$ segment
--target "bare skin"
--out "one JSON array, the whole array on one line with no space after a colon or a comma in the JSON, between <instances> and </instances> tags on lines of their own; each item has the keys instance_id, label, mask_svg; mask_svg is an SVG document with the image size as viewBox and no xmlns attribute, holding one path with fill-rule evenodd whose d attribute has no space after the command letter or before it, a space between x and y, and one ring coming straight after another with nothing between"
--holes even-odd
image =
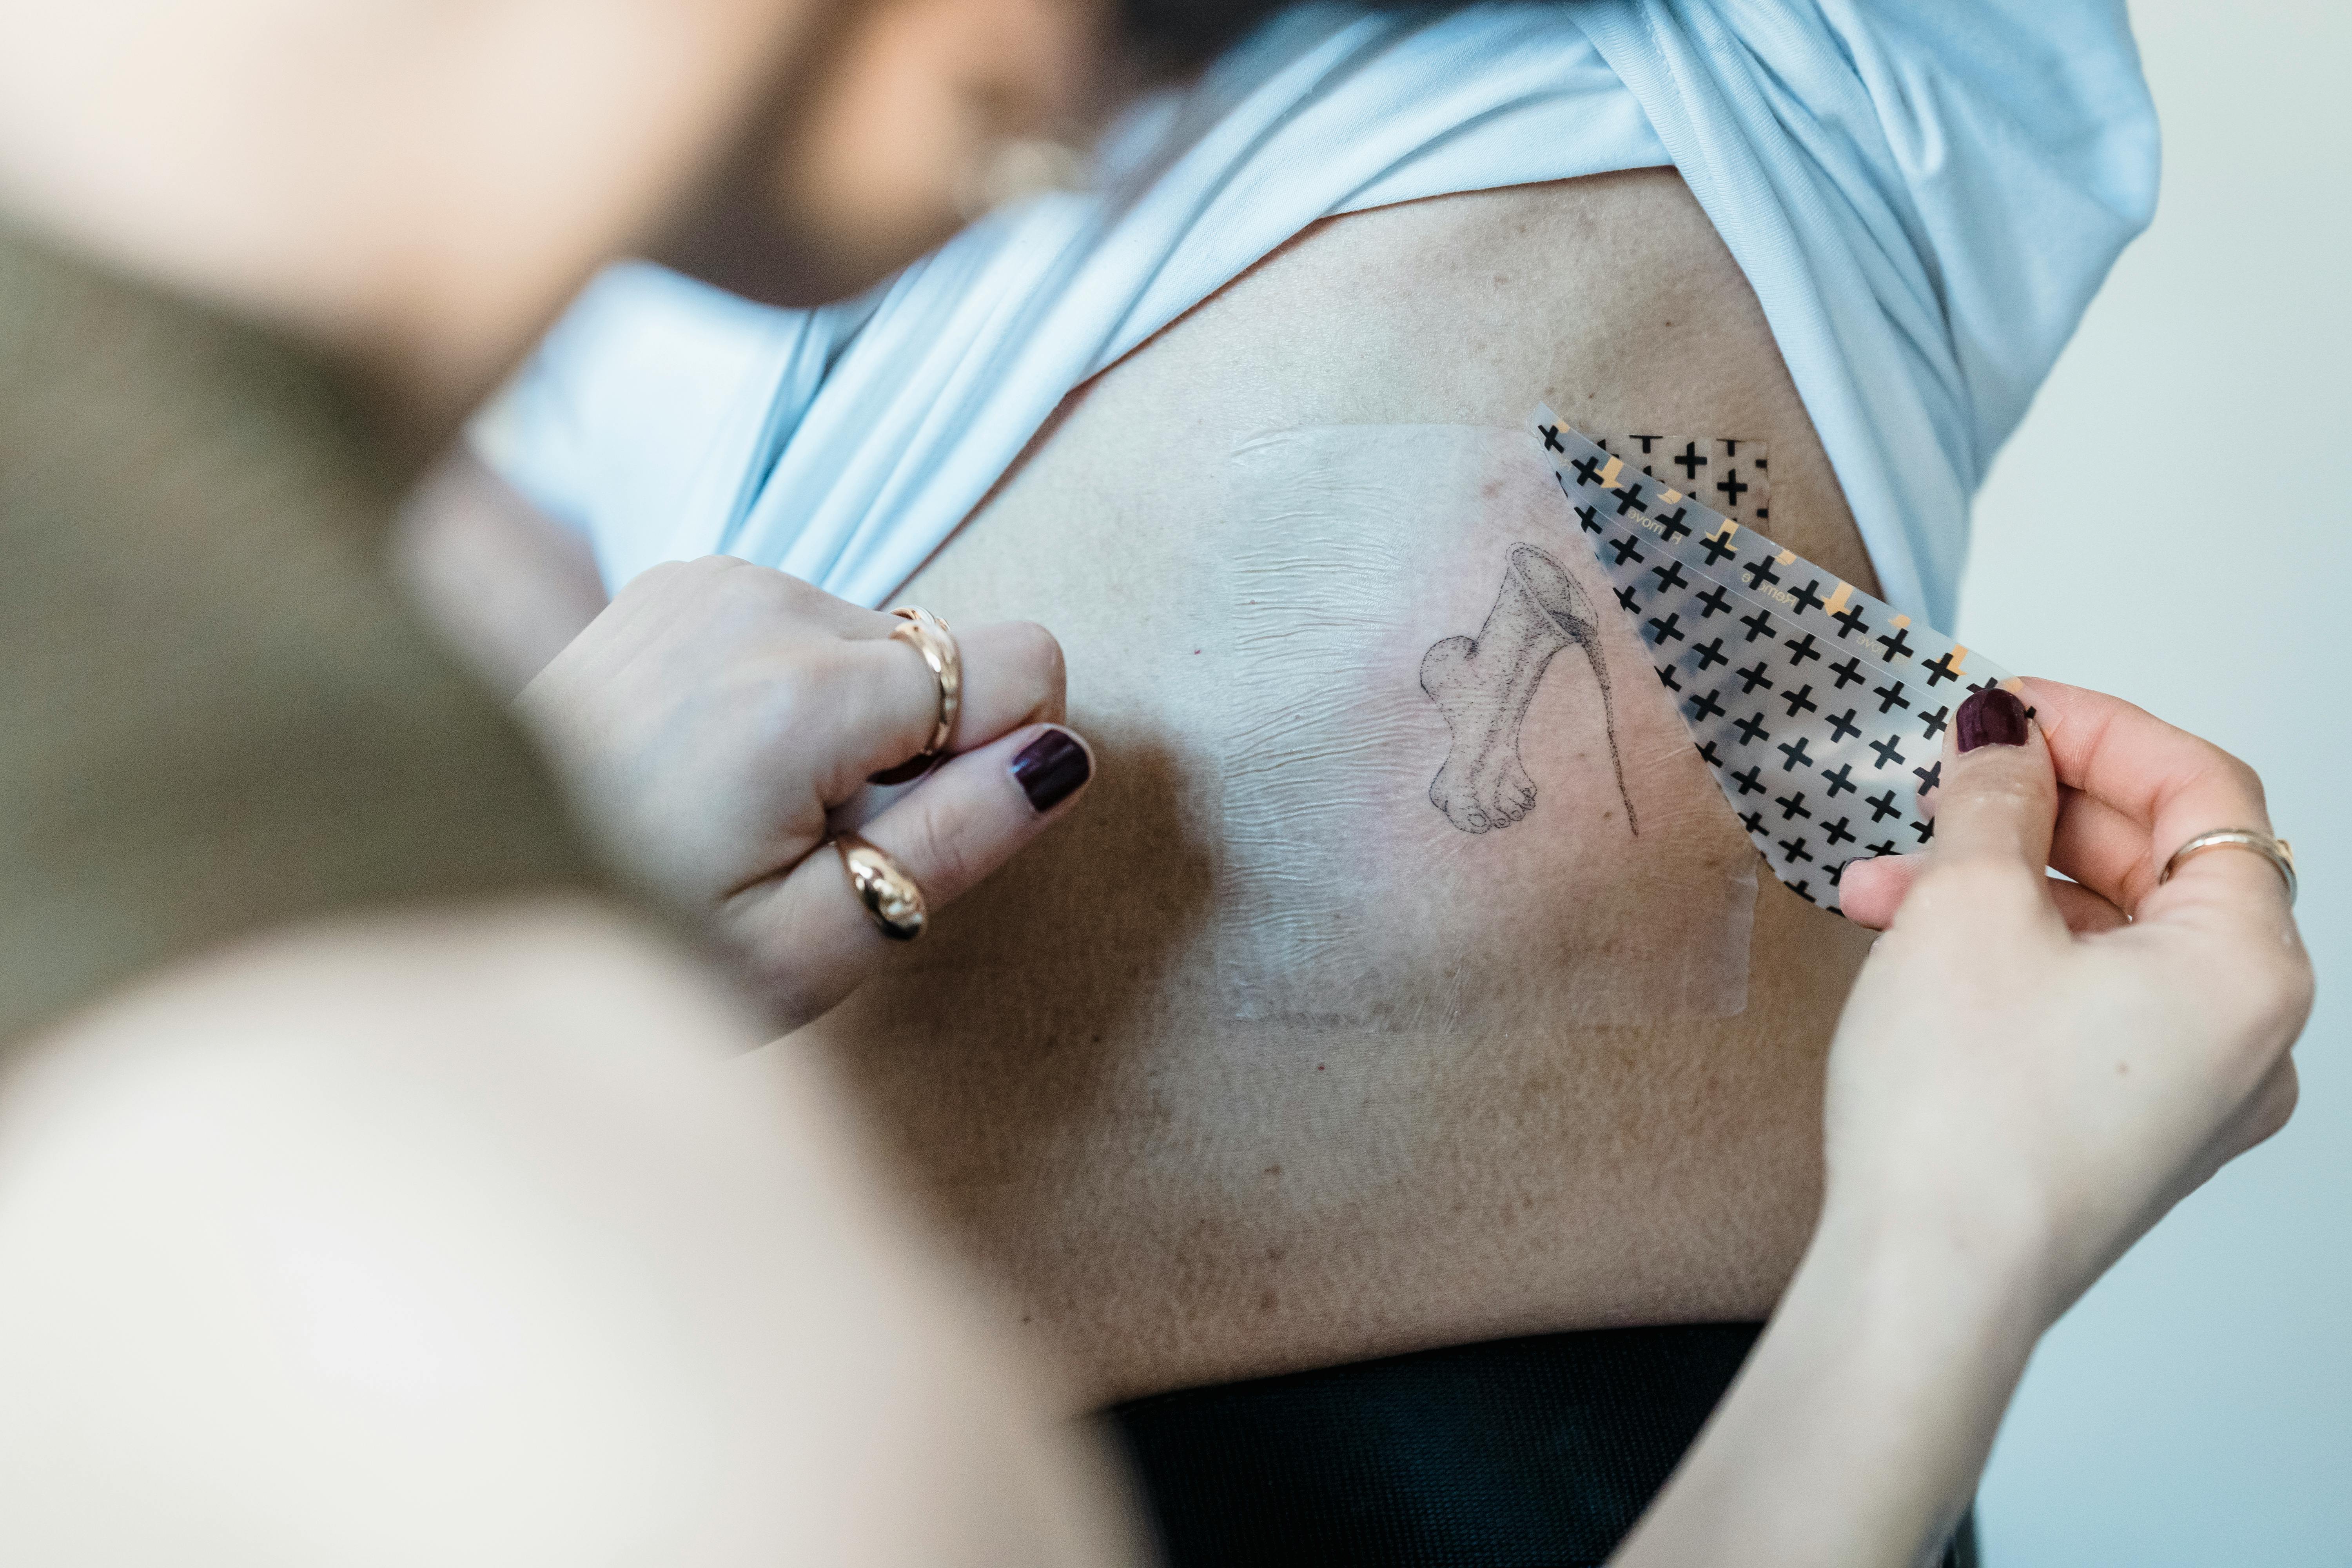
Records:
<instances>
[{"instance_id":1,"label":"bare skin","mask_svg":"<svg viewBox=\"0 0 2352 1568\"><path fill-rule=\"evenodd\" d=\"M1592 430L1671 427L1771 442L1776 538L1858 584L1874 581L1848 511L1751 290L1676 175L1653 171L1442 199L1346 217L1316 227L1072 397L1013 473L902 594L950 617L1034 616L1055 626L1068 657L1071 719L1097 744L1102 773L1087 812L942 921L933 941L777 1055L822 1051L868 1107L913 1184L1019 1298L1027 1323L1100 1399L1504 1334L1612 1324L1763 1317L1800 1257L1820 1200L1822 1059L1867 936L1761 879L1745 1009L1735 1016L1586 1026L1533 997L1540 974L1465 1010L1441 997L1444 964L1433 964L1420 1026L1240 1018L1218 975L1220 858L1234 852L1219 804L1223 696L1199 594L1236 442L1299 426L1436 424L1517 426L1538 396ZM1489 900L1458 915L1498 942L1674 917L1680 893L1640 869L1611 784L1600 695L1583 669L1559 665L1538 693L1523 751L1545 804L1507 833L1461 834L1424 797L1444 746L1410 759L1423 797L1364 825L1405 855L1453 854ZM1712 866L1748 855L1736 820L1686 746L1631 746L1623 766L1643 835ZM1432 643L1481 624L1511 541L1464 550L1456 583L1431 584L1431 606L1398 602L1394 679L1360 698L1437 721L1416 671ZM1611 650L1619 725L1677 725L1623 627ZM1409 952L1428 912L1409 900L1362 916ZM1613 616L1597 573L1586 591Z\"/></svg>"}]
</instances>

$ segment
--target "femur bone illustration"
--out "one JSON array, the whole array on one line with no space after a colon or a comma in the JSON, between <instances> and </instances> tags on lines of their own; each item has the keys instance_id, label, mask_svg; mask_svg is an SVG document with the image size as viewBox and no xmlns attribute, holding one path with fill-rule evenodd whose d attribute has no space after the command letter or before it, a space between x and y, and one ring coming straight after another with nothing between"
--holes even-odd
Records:
<instances>
[{"instance_id":1,"label":"femur bone illustration","mask_svg":"<svg viewBox=\"0 0 2352 1568\"><path fill-rule=\"evenodd\" d=\"M1449 637L1431 646L1421 663L1420 682L1452 731L1449 752L1429 788L1430 802L1457 828L1473 834L1502 829L1525 817L1535 806L1538 793L1519 755L1520 731L1540 680L1556 655L1570 645L1582 649L1599 686L1612 766L1630 832L1639 837L1635 812L1626 790L1614 728L1611 683L1600 640L1600 621L1587 595L1559 560L1535 545L1522 542L1510 549L1498 597L1475 637Z\"/></svg>"}]
</instances>

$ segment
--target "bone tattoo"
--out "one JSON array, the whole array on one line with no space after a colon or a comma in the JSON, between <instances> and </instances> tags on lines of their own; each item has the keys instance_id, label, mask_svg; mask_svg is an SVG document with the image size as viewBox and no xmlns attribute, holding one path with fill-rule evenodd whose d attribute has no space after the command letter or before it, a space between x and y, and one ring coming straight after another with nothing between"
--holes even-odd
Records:
<instances>
[{"instance_id":1,"label":"bone tattoo","mask_svg":"<svg viewBox=\"0 0 2352 1568\"><path fill-rule=\"evenodd\" d=\"M1611 682L1600 641L1601 623L1588 596L1557 558L1524 542L1510 549L1499 595L1475 637L1454 636L1432 645L1421 662L1420 682L1452 731L1450 749L1429 790L1430 802L1458 829L1472 834L1507 828L1534 809L1538 791L1520 761L1520 730L1538 685L1555 656L1571 644L1582 650L1599 686L1612 767L1630 832L1638 837L1638 821L1625 784L1614 726Z\"/></svg>"}]
</instances>

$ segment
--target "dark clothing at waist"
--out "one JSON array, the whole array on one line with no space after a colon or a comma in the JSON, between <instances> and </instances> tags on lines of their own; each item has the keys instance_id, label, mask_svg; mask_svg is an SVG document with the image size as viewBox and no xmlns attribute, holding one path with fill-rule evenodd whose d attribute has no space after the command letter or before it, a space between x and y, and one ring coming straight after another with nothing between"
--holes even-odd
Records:
<instances>
[{"instance_id":1,"label":"dark clothing at waist","mask_svg":"<svg viewBox=\"0 0 2352 1568\"><path fill-rule=\"evenodd\" d=\"M1461 1346L1139 1399L1112 1409L1109 1421L1132 1458L1171 1568L1570 1568L1603 1563L1665 1482L1757 1341L1759 1324L1636 1328L1551 1334ZM1965 1522L1944 1560L1947 1568L1976 1568L1972 1527Z\"/></svg>"}]
</instances>

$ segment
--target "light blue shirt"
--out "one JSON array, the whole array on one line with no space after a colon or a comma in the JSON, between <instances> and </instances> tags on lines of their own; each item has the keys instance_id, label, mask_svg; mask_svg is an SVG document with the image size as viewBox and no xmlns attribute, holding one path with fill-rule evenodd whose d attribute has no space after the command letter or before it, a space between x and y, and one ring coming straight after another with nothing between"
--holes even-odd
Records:
<instances>
[{"instance_id":1,"label":"light blue shirt","mask_svg":"<svg viewBox=\"0 0 2352 1568\"><path fill-rule=\"evenodd\" d=\"M1852 507L1888 601L1948 627L1965 551L1970 497L2122 247L2153 216L2158 131L2122 5L2106 0L1990 0L1927 6L1903 0L1582 0L1573 5L1486 5L1431 19L1315 4L1283 14L1220 61L1197 87L1140 102L1106 141L1089 193L1051 195L992 216L862 300L812 311L758 308L649 266L616 268L588 289L483 426L487 454L527 495L588 534L612 586L660 561L724 552L778 567L866 605L887 599L971 511L1066 395L1318 218L1433 195L1673 163L1748 278Z\"/></svg>"}]
</instances>

